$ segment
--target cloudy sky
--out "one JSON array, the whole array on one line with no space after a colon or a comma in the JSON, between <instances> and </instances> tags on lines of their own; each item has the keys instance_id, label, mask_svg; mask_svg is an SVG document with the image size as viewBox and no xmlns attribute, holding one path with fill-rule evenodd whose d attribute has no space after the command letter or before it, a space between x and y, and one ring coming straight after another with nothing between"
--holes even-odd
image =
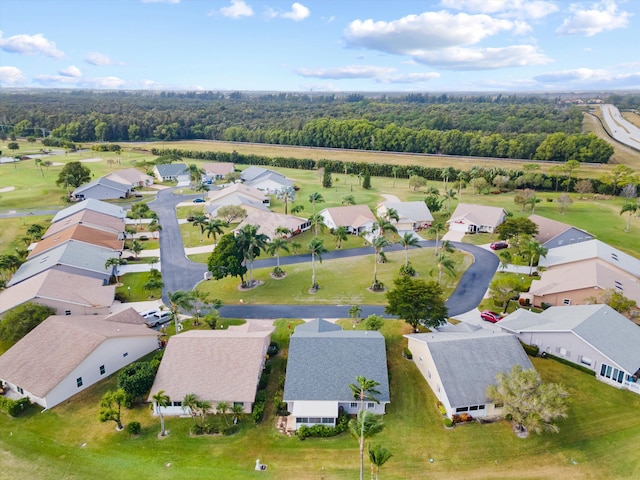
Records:
<instances>
[{"instance_id":1,"label":"cloudy sky","mask_svg":"<svg viewBox=\"0 0 640 480\"><path fill-rule=\"evenodd\" d=\"M274 0L1 0L0 5L0 86L5 87L196 90L330 91L532 91L627 90L640 88L640 0L569 1L557 0L305 0L298 2Z\"/></svg>"}]
</instances>

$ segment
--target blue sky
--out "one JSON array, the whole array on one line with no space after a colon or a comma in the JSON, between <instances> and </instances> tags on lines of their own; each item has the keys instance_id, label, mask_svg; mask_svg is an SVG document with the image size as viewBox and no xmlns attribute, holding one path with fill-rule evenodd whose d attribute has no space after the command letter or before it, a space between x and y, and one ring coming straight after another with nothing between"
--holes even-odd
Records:
<instances>
[{"instance_id":1,"label":"blue sky","mask_svg":"<svg viewBox=\"0 0 640 480\"><path fill-rule=\"evenodd\" d=\"M7 87L178 90L331 91L448 91L496 91L559 92L593 90L627 90L640 88L640 0L566 1L540 0L301 0L297 2L274 0L1 0L0 5L0 86Z\"/></svg>"}]
</instances>

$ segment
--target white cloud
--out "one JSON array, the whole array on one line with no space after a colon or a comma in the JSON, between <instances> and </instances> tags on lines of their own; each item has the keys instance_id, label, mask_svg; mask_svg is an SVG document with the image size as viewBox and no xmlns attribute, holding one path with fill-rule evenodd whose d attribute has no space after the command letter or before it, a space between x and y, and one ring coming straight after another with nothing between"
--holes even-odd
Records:
<instances>
[{"instance_id":1,"label":"white cloud","mask_svg":"<svg viewBox=\"0 0 640 480\"><path fill-rule=\"evenodd\" d=\"M76 66L72 65L64 69L60 70L59 74L63 76L70 77L80 77L82 76L81 72Z\"/></svg>"},{"instance_id":2,"label":"white cloud","mask_svg":"<svg viewBox=\"0 0 640 480\"><path fill-rule=\"evenodd\" d=\"M38 75L33 80L43 86L54 87L64 86L67 87L84 88L107 89L119 89L127 86L127 82L117 77L110 76L108 77L73 77L62 75Z\"/></svg>"},{"instance_id":3,"label":"white cloud","mask_svg":"<svg viewBox=\"0 0 640 480\"><path fill-rule=\"evenodd\" d=\"M441 3L444 7L459 10L489 14L499 14L500 16L522 18L539 19L558 11L558 6L551 2L542 0L442 0Z\"/></svg>"},{"instance_id":4,"label":"white cloud","mask_svg":"<svg viewBox=\"0 0 640 480\"><path fill-rule=\"evenodd\" d=\"M242 0L231 0L231 5L227 7L220 8L219 13L226 17L236 19L245 16L254 16L254 10Z\"/></svg>"},{"instance_id":5,"label":"white cloud","mask_svg":"<svg viewBox=\"0 0 640 480\"><path fill-rule=\"evenodd\" d=\"M350 66L322 69L308 69L302 68L297 70L297 73L305 77L334 80L357 79L361 79L365 78L374 80L378 83L419 83L441 77L438 73L434 72L399 74L395 68L365 65L350 65Z\"/></svg>"},{"instance_id":6,"label":"white cloud","mask_svg":"<svg viewBox=\"0 0 640 480\"><path fill-rule=\"evenodd\" d=\"M590 37L606 31L622 28L628 26L630 13L623 11L618 12L616 3L612 0L603 0L602 2L595 4L589 9L580 9L577 5L572 5L573 15L565 20L561 26L555 32L562 35L573 35L578 34Z\"/></svg>"},{"instance_id":7,"label":"white cloud","mask_svg":"<svg viewBox=\"0 0 640 480\"><path fill-rule=\"evenodd\" d=\"M414 73L393 75L389 77L389 83L404 83L408 84L413 83L423 83L423 82L435 79L440 78L440 74L436 72L426 72L422 73Z\"/></svg>"},{"instance_id":8,"label":"white cloud","mask_svg":"<svg viewBox=\"0 0 640 480\"><path fill-rule=\"evenodd\" d=\"M310 16L310 10L305 6L297 2L294 2L291 7L291 11L285 12L278 12L270 8L267 12L267 16L270 18L280 18L289 19L295 21L301 21Z\"/></svg>"},{"instance_id":9,"label":"white cloud","mask_svg":"<svg viewBox=\"0 0 640 480\"><path fill-rule=\"evenodd\" d=\"M26 55L35 55L40 54L55 58L60 58L64 57L64 53L56 48L55 43L45 38L43 34L28 35L24 34L15 35L7 38L2 38L2 32L0 32L0 48L8 52Z\"/></svg>"},{"instance_id":10,"label":"white cloud","mask_svg":"<svg viewBox=\"0 0 640 480\"><path fill-rule=\"evenodd\" d=\"M98 66L111 65L118 65L119 63L113 60L110 56L97 52L90 52L85 58L85 62L94 65Z\"/></svg>"},{"instance_id":11,"label":"white cloud","mask_svg":"<svg viewBox=\"0 0 640 480\"><path fill-rule=\"evenodd\" d=\"M26 79L23 74L21 70L16 67L10 66L0 66L0 84L14 85L18 85L26 83Z\"/></svg>"},{"instance_id":12,"label":"white cloud","mask_svg":"<svg viewBox=\"0 0 640 480\"><path fill-rule=\"evenodd\" d=\"M159 3L176 4L180 3L180 0L141 0L143 4L144 3Z\"/></svg>"},{"instance_id":13,"label":"white cloud","mask_svg":"<svg viewBox=\"0 0 640 480\"><path fill-rule=\"evenodd\" d=\"M514 45L500 48L476 48L454 47L433 51L414 52L412 58L420 63L452 70L486 70L544 64L551 62L551 59L531 45Z\"/></svg>"},{"instance_id":14,"label":"white cloud","mask_svg":"<svg viewBox=\"0 0 640 480\"><path fill-rule=\"evenodd\" d=\"M535 77L535 80L541 84L551 85L555 87L558 84L571 86L572 88L593 89L607 88L611 89L618 88L636 88L640 87L640 71L624 72L621 73L604 69L577 68L573 69L550 72Z\"/></svg>"}]
</instances>

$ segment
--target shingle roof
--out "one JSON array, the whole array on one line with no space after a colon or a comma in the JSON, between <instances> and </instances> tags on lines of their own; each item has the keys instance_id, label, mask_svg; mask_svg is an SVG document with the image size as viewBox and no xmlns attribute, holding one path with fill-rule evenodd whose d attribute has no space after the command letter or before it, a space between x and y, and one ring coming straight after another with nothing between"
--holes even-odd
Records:
<instances>
[{"instance_id":1,"label":"shingle roof","mask_svg":"<svg viewBox=\"0 0 640 480\"><path fill-rule=\"evenodd\" d=\"M250 186L268 180L281 184L283 187L288 186L293 186L293 182L281 174L258 166L252 166L241 172L241 179Z\"/></svg>"},{"instance_id":2,"label":"shingle roof","mask_svg":"<svg viewBox=\"0 0 640 480\"><path fill-rule=\"evenodd\" d=\"M357 228L370 222L376 222L376 218L369 207L366 205L353 205L349 206L342 206L323 209L319 214L325 216L329 216L337 226L343 226Z\"/></svg>"},{"instance_id":3,"label":"shingle roof","mask_svg":"<svg viewBox=\"0 0 640 480\"><path fill-rule=\"evenodd\" d=\"M239 194L235 194L228 196L223 199L210 204L205 207L207 213L213 217L216 217L219 209L225 206L229 206L231 205L243 207L248 207L262 211L268 212L270 210L266 205L259 201L254 200L250 197Z\"/></svg>"},{"instance_id":4,"label":"shingle roof","mask_svg":"<svg viewBox=\"0 0 640 480\"><path fill-rule=\"evenodd\" d=\"M455 332L439 332L410 335L405 336L427 344L448 399L452 407L487 404L489 400L486 396L486 387L496 383L496 374L501 373L508 373L514 365L519 364L525 369L534 369L516 336L511 334L490 332L484 329L471 333Z\"/></svg>"},{"instance_id":5,"label":"shingle roof","mask_svg":"<svg viewBox=\"0 0 640 480\"><path fill-rule=\"evenodd\" d=\"M200 399L214 402L221 401L254 402L266 348L272 329L253 331L249 328L229 329L227 330L192 330L171 337L169 341L149 396L149 402L153 394L163 389L168 396L176 401L181 401L187 393L195 393Z\"/></svg>"},{"instance_id":6,"label":"shingle roof","mask_svg":"<svg viewBox=\"0 0 640 480\"><path fill-rule=\"evenodd\" d=\"M301 227L302 224L309 223L307 219L290 215L281 214L269 211L263 212L253 212L249 213L242 222L238 225L234 231L242 228L246 225L259 225L258 232L266 235L272 239L276 237L276 229L279 227L285 227L292 231Z\"/></svg>"},{"instance_id":7,"label":"shingle roof","mask_svg":"<svg viewBox=\"0 0 640 480\"><path fill-rule=\"evenodd\" d=\"M572 228L579 230L589 235L592 235L587 232L571 225L547 218L536 214L532 214L528 218L538 226L538 233L535 238L540 243L544 244Z\"/></svg>"},{"instance_id":8,"label":"shingle roof","mask_svg":"<svg viewBox=\"0 0 640 480\"><path fill-rule=\"evenodd\" d=\"M117 182L124 183L128 185L136 185L141 182L148 183L153 183L153 177L141 172L135 168L129 168L125 169L119 170L109 173L103 177Z\"/></svg>"},{"instance_id":9,"label":"shingle roof","mask_svg":"<svg viewBox=\"0 0 640 480\"><path fill-rule=\"evenodd\" d=\"M184 163L180 163L178 164L168 164L156 165L155 169L156 168L161 177L174 177L183 175L187 175L189 173L188 168Z\"/></svg>"},{"instance_id":10,"label":"shingle roof","mask_svg":"<svg viewBox=\"0 0 640 480\"><path fill-rule=\"evenodd\" d=\"M318 322L297 327L290 339L285 386L283 400L288 401L353 401L353 394L348 385L356 383L356 377L361 375L380 384L377 388L381 393L377 397L380 402L390 401L385 342L384 338L378 331L346 331L337 326L323 320L315 320Z\"/></svg>"},{"instance_id":11,"label":"shingle roof","mask_svg":"<svg viewBox=\"0 0 640 480\"><path fill-rule=\"evenodd\" d=\"M226 175L234 171L234 164L230 162L218 162L214 163L207 163L203 165L203 168L207 174L222 175Z\"/></svg>"},{"instance_id":12,"label":"shingle roof","mask_svg":"<svg viewBox=\"0 0 640 480\"><path fill-rule=\"evenodd\" d=\"M81 224L96 229L118 233L124 232L125 228L125 223L123 219L101 213L91 210L81 210L52 224L41 238L45 238L77 224Z\"/></svg>"},{"instance_id":13,"label":"shingle roof","mask_svg":"<svg viewBox=\"0 0 640 480\"><path fill-rule=\"evenodd\" d=\"M124 219L126 216L124 209L118 206L94 199L88 199L77 203L58 212L52 220L52 223L56 222L75 214L83 210L90 210L117 218Z\"/></svg>"},{"instance_id":14,"label":"shingle roof","mask_svg":"<svg viewBox=\"0 0 640 480\"><path fill-rule=\"evenodd\" d=\"M471 204L459 203L447 223L464 220L479 226L483 225L495 227L501 223L502 219L506 212L503 208L499 207L488 206Z\"/></svg>"},{"instance_id":15,"label":"shingle roof","mask_svg":"<svg viewBox=\"0 0 640 480\"><path fill-rule=\"evenodd\" d=\"M401 202L387 201L382 203L387 209L394 209L402 220L403 217L412 220L422 222L429 222L434 220L434 219L427 205L422 201Z\"/></svg>"},{"instance_id":16,"label":"shingle roof","mask_svg":"<svg viewBox=\"0 0 640 480\"><path fill-rule=\"evenodd\" d=\"M91 182L82 185L78 187L72 192L76 196L94 187L99 185L116 191L125 194L129 191L131 187L122 183L102 177Z\"/></svg>"},{"instance_id":17,"label":"shingle roof","mask_svg":"<svg viewBox=\"0 0 640 480\"><path fill-rule=\"evenodd\" d=\"M216 191L210 191L208 194L208 198L211 203L224 203L224 198L235 194L245 196L261 203L267 198L267 195L263 192L257 189L240 183L237 183Z\"/></svg>"},{"instance_id":18,"label":"shingle roof","mask_svg":"<svg viewBox=\"0 0 640 480\"><path fill-rule=\"evenodd\" d=\"M76 224L55 234L42 239L37 244L34 249L30 252L29 257L35 256L68 241L76 241L99 246L116 251L121 251L125 241L118 238L118 234L98 230L78 224Z\"/></svg>"},{"instance_id":19,"label":"shingle roof","mask_svg":"<svg viewBox=\"0 0 640 480\"><path fill-rule=\"evenodd\" d=\"M63 379L100 345L109 338L118 338L149 336L157 336L158 332L147 328L144 324L136 325L104 320L104 316L87 315L77 316L66 316L51 316L30 332L0 357L0 378L18 385L39 397L44 397Z\"/></svg>"}]
</instances>

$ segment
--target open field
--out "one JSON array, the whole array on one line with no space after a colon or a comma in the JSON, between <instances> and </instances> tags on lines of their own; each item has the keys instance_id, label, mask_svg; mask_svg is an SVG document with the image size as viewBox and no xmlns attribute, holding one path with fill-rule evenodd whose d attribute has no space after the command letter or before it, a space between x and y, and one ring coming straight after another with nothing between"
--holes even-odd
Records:
<instances>
[{"instance_id":1,"label":"open field","mask_svg":"<svg viewBox=\"0 0 640 480\"><path fill-rule=\"evenodd\" d=\"M351 479L357 477L358 463L357 441L346 433L334 438L300 440L280 435L276 430L271 400L284 371L286 350L274 358L267 400L266 418L255 427L249 419L242 420L240 433L232 436L193 437L188 433L193 421L189 418L166 418L168 436L160 441L157 437L160 427L158 418L152 416L147 405L123 411L123 422L139 421L144 429L138 437L130 437L126 432L115 432L113 423L102 424L97 421L98 404L103 392L115 386L115 378L109 378L50 411L40 413L35 408L17 420L0 414L0 447L3 453L0 478L76 479L95 478L97 471L103 478L138 479L142 470L145 478L304 479ZM380 476L385 479L459 478L478 479L632 479L640 476L640 459L637 454L640 438L639 396L607 386L590 376L550 360L532 359L544 380L565 383L571 395L569 418L560 423L560 433L518 439L505 421L487 425L469 424L445 431L432 393L413 363L402 358L401 351L406 342L402 335L410 330L401 321L386 321L382 331L387 339L387 350L391 381L391 401L385 419L385 430L369 442L387 447L394 455L381 469ZM280 320L273 338L283 347L287 346L288 332L299 322ZM253 468L258 458L269 467L266 472L255 472Z\"/></svg>"}]
</instances>

